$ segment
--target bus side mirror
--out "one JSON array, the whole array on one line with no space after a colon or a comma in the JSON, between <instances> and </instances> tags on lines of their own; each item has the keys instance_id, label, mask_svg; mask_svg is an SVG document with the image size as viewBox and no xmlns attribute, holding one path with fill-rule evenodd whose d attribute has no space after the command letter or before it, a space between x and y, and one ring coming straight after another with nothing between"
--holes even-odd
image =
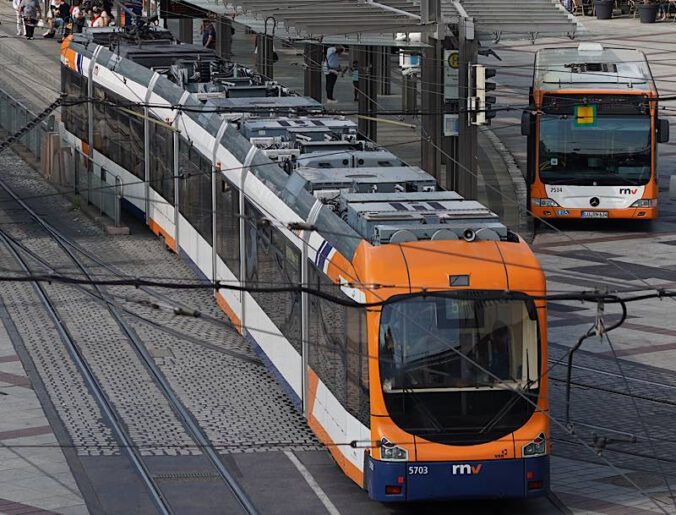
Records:
<instances>
[{"instance_id":1,"label":"bus side mirror","mask_svg":"<svg viewBox=\"0 0 676 515\"><path fill-rule=\"evenodd\" d=\"M532 116L530 112L524 111L521 117L521 134L524 136L529 136L531 132L531 122Z\"/></svg>"},{"instance_id":2,"label":"bus side mirror","mask_svg":"<svg viewBox=\"0 0 676 515\"><path fill-rule=\"evenodd\" d=\"M669 119L657 119L657 143L665 143L669 141L670 130L669 123ZM523 121L522 124L523 127Z\"/></svg>"},{"instance_id":3,"label":"bus side mirror","mask_svg":"<svg viewBox=\"0 0 676 515\"><path fill-rule=\"evenodd\" d=\"M528 166L527 168L526 179L526 183L529 185L533 184L535 180L535 176L534 171L532 166Z\"/></svg>"}]
</instances>

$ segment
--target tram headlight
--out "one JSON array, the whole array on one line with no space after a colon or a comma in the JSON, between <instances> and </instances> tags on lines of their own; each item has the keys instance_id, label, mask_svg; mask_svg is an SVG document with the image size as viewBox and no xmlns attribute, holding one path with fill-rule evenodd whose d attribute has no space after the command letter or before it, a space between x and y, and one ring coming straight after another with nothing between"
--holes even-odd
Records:
<instances>
[{"instance_id":1,"label":"tram headlight","mask_svg":"<svg viewBox=\"0 0 676 515\"><path fill-rule=\"evenodd\" d=\"M638 208L653 208L657 206L657 199L640 199L631 204L631 207Z\"/></svg>"},{"instance_id":2,"label":"tram headlight","mask_svg":"<svg viewBox=\"0 0 676 515\"><path fill-rule=\"evenodd\" d=\"M546 440L544 433L540 433L536 438L527 444L522 448L522 453L523 457L533 457L546 455L547 451Z\"/></svg>"},{"instance_id":3,"label":"tram headlight","mask_svg":"<svg viewBox=\"0 0 676 515\"><path fill-rule=\"evenodd\" d=\"M540 207L557 207L560 205L553 200L554 199L544 198L537 198L533 197L531 200L533 206Z\"/></svg>"},{"instance_id":4,"label":"tram headlight","mask_svg":"<svg viewBox=\"0 0 676 515\"><path fill-rule=\"evenodd\" d=\"M395 461L408 461L408 451L405 449L397 446L388 440L387 438L383 437L381 440L380 451L382 460Z\"/></svg>"}]
</instances>

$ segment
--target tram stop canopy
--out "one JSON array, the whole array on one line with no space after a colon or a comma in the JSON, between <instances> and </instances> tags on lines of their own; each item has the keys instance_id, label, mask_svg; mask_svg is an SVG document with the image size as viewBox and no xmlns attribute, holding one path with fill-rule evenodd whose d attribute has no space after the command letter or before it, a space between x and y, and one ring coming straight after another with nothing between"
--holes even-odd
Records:
<instances>
[{"instance_id":1,"label":"tram stop canopy","mask_svg":"<svg viewBox=\"0 0 676 515\"><path fill-rule=\"evenodd\" d=\"M420 0L225 0L217 3L213 0L170 0L170 3L185 3L203 10L232 17L237 22L259 33L265 33L288 40L321 40L326 43L336 43L393 46L421 45L420 42L403 41L396 35L403 33L420 33L424 28L421 23ZM466 16L474 19L476 33L480 39L497 40L502 38L550 36L575 35L577 28L575 17L565 11L557 0L520 0L516 2L509 0L440 0L443 23L454 24Z\"/></svg>"}]
</instances>

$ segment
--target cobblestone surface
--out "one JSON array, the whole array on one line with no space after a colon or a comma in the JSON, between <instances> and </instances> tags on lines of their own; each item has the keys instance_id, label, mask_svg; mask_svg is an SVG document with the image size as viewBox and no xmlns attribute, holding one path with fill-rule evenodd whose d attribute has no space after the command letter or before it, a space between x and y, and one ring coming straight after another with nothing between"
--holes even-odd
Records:
<instances>
[{"instance_id":1,"label":"cobblestone surface","mask_svg":"<svg viewBox=\"0 0 676 515\"><path fill-rule=\"evenodd\" d=\"M63 344L58 340L57 331L50 318L44 311L39 300L30 284L22 283L5 283L0 294L32 358L39 375L43 378L51 399L79 454L90 455L117 453L118 449L109 429L102 422L102 415L79 373L73 364ZM3 247L0 251L2 265L16 269L16 263Z\"/></svg>"},{"instance_id":2,"label":"cobblestone surface","mask_svg":"<svg viewBox=\"0 0 676 515\"><path fill-rule=\"evenodd\" d=\"M211 291L158 291L163 305L180 304L201 311L203 318L176 316L169 310L153 310L134 301L140 298L157 300L150 293L118 287L109 290L123 307L143 318L126 315L141 339L147 346L176 392L221 452L257 452L284 449L303 450L320 448L318 443L303 419L247 344L232 328L215 303ZM81 290L61 285L50 285L48 292L100 381L104 384L109 398L124 420L134 441L144 454L171 455L197 451L190 448L192 442L141 364L125 337L102 304ZM82 248L124 273L139 276L179 280L195 280L194 272L176 256L164 250L162 244L143 227L132 236L113 238L104 235L83 216L74 221L62 219L76 216L75 212L64 211L63 199L48 197L40 201L40 208L58 228L67 224L69 236L75 237ZM49 256L50 266L71 274L78 273L57 245L29 223L8 227L14 236L39 256ZM90 452L105 452L97 448L111 446L109 441L91 442L92 422L101 420L99 411L64 410L62 417L76 417L84 427L77 427L74 420L66 424L82 445L95 446ZM16 190L51 192L50 186L34 184L35 176L33 172L9 177ZM71 365L65 355L55 359L45 359L45 376L57 379L52 369ZM13 315L28 332L36 305L33 299L32 309L20 308ZM0 158L0 164L10 169L23 166L15 156ZM111 270L91 264L93 274L111 276ZM42 323L31 326L33 330L43 327ZM13 285L12 288L31 288L24 285ZM14 214L5 212L8 221ZM49 331L41 337L48 340Z\"/></svg>"},{"instance_id":3,"label":"cobblestone surface","mask_svg":"<svg viewBox=\"0 0 676 515\"><path fill-rule=\"evenodd\" d=\"M45 286L47 293L97 379L103 386L107 397L125 424L133 441L144 455L162 454L166 452L199 453L195 448L190 447L193 443L162 394L144 368L128 340L118 325L111 317L106 307L86 293L73 287L56 284ZM24 223L18 230L12 226L5 227L5 231L20 239L26 249L48 260L52 268L78 275L70 259L44 231L33 224ZM66 417L88 420L83 434L76 432L76 438L85 446L77 450L93 454L112 452L92 445L89 429L100 417L100 413L83 411L68 410L63 413ZM41 181L29 173L9 179L19 191L48 192L51 188L43 184L41 188L34 184ZM50 196L40 201L40 209L47 214L53 209L62 209L62 200ZM25 311L26 322L30 322L36 314L41 315L45 312L38 303ZM81 231L92 237L99 232L91 223L81 219ZM9 169L23 164L15 158L5 156L1 162ZM54 223L59 217L49 217ZM55 362L57 366L62 366L60 360ZM74 422L66 422L70 427Z\"/></svg>"}]
</instances>

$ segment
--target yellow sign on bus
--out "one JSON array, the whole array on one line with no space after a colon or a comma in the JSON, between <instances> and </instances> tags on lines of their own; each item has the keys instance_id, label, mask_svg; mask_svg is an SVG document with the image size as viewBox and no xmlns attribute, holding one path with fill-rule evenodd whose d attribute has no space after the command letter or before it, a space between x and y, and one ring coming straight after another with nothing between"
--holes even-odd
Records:
<instances>
[{"instance_id":1,"label":"yellow sign on bus","mask_svg":"<svg viewBox=\"0 0 676 515\"><path fill-rule=\"evenodd\" d=\"M589 126L593 126L596 124L597 116L597 110L596 105L575 105L575 125L582 127Z\"/></svg>"}]
</instances>

